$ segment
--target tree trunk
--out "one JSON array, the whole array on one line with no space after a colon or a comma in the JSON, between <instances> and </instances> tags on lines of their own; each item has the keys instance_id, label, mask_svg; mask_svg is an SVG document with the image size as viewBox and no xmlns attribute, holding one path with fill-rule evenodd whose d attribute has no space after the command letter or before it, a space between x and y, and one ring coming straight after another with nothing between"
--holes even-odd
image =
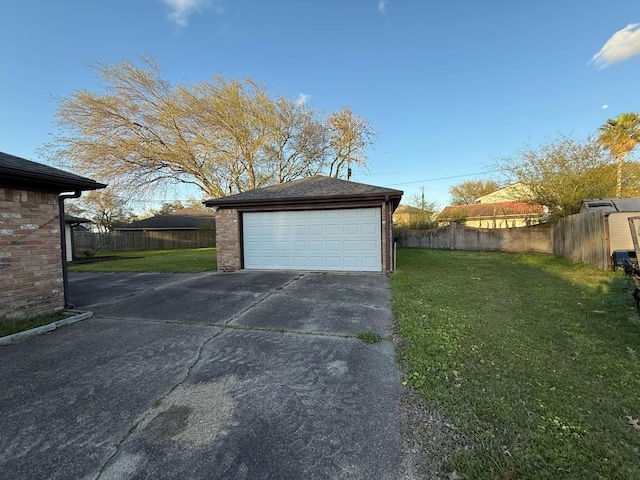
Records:
<instances>
[{"instance_id":1,"label":"tree trunk","mask_svg":"<svg viewBox=\"0 0 640 480\"><path fill-rule=\"evenodd\" d=\"M623 164L624 156L619 156L618 160L617 171L616 195L617 198L620 198L622 195L622 184Z\"/></svg>"}]
</instances>

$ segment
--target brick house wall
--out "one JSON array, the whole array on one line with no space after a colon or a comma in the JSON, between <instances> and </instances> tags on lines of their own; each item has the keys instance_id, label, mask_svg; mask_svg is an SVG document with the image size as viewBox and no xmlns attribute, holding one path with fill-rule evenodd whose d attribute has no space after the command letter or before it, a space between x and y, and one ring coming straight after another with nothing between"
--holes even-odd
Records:
<instances>
[{"instance_id":1,"label":"brick house wall","mask_svg":"<svg viewBox=\"0 0 640 480\"><path fill-rule=\"evenodd\" d=\"M53 312L64 308L63 276L61 258L61 240L58 216L58 194L0 188L0 319L4 318L23 317Z\"/></svg>"},{"instance_id":2,"label":"brick house wall","mask_svg":"<svg viewBox=\"0 0 640 480\"><path fill-rule=\"evenodd\" d=\"M239 214L237 209L218 209L216 212L216 236L217 258L217 269L226 272L236 271L241 269L241 246L240 229Z\"/></svg>"}]
</instances>

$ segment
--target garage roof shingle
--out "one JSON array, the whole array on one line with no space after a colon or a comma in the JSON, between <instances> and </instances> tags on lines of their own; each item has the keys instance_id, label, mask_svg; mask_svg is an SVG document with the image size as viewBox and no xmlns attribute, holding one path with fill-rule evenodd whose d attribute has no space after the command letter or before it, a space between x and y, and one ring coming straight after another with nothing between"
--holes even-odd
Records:
<instances>
[{"instance_id":1,"label":"garage roof shingle","mask_svg":"<svg viewBox=\"0 0 640 480\"><path fill-rule=\"evenodd\" d=\"M205 205L209 207L223 207L230 208L240 206L252 206L284 204L311 204L333 202L341 202L378 199L382 200L389 199L397 206L403 193L402 191L359 183L318 175L301 179L214 199L204 201Z\"/></svg>"}]
</instances>

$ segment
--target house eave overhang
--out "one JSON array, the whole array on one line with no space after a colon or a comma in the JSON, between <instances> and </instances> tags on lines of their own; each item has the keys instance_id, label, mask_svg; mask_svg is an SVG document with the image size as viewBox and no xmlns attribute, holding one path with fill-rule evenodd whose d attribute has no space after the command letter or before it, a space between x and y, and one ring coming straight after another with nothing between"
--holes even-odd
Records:
<instances>
[{"instance_id":1,"label":"house eave overhang","mask_svg":"<svg viewBox=\"0 0 640 480\"><path fill-rule=\"evenodd\" d=\"M48 192L58 193L81 190L95 190L104 188L108 185L80 177L76 179L70 179L65 177L52 174L45 174L38 172L28 172L15 168L4 166L0 171L0 187L16 189L26 188Z\"/></svg>"}]
</instances>

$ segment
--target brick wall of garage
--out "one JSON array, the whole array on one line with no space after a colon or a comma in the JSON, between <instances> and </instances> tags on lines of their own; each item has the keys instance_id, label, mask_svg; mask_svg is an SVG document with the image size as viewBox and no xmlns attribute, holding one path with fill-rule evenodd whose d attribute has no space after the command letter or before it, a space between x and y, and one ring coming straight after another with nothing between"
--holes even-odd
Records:
<instances>
[{"instance_id":1,"label":"brick wall of garage","mask_svg":"<svg viewBox=\"0 0 640 480\"><path fill-rule=\"evenodd\" d=\"M381 263L383 272L388 272L393 271L392 244L393 246L393 232L392 209L391 204L387 202L383 202L381 206L381 217L382 225L381 229L382 235L381 244L382 250L381 254L383 258Z\"/></svg>"},{"instance_id":2,"label":"brick wall of garage","mask_svg":"<svg viewBox=\"0 0 640 480\"><path fill-rule=\"evenodd\" d=\"M58 216L58 196L54 193L48 193L0 188L0 319L29 316L57 311L64 307L63 277L61 255L61 240Z\"/></svg>"},{"instance_id":3,"label":"brick wall of garage","mask_svg":"<svg viewBox=\"0 0 640 480\"><path fill-rule=\"evenodd\" d=\"M241 248L240 225L239 214L237 209L219 209L216 213L216 235L217 257L217 270L228 272L240 270L241 266Z\"/></svg>"},{"instance_id":4,"label":"brick wall of garage","mask_svg":"<svg viewBox=\"0 0 640 480\"><path fill-rule=\"evenodd\" d=\"M218 209L216 213L216 228L217 264L217 270L228 272L240 270L242 267L242 241L240 229L240 215L237 209ZM392 206L388 201L381 204L382 237L381 246L381 263L383 272L388 272L393 271L394 267L393 262L393 240L392 215L393 211Z\"/></svg>"}]
</instances>

